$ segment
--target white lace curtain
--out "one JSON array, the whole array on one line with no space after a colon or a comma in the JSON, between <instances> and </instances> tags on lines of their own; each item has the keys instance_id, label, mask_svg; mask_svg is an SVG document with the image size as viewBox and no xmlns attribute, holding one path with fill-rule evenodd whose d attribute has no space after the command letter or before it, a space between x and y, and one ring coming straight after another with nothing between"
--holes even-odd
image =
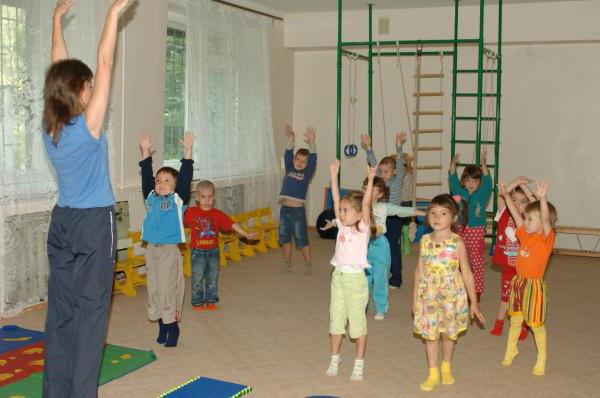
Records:
<instances>
[{"instance_id":1,"label":"white lace curtain","mask_svg":"<svg viewBox=\"0 0 600 398\"><path fill-rule=\"evenodd\" d=\"M51 27L54 0L0 0L0 217L0 317L16 313L26 306L38 303L47 297L48 263L46 249L46 242L50 211L56 200L56 183L42 141L43 84L45 72L50 63ZM94 71L96 48L107 7L106 3L94 0L78 0L64 20L66 41L70 56L84 60Z\"/></svg>"},{"instance_id":2,"label":"white lace curtain","mask_svg":"<svg viewBox=\"0 0 600 398\"><path fill-rule=\"evenodd\" d=\"M211 179L219 186L226 187L228 203L216 203L217 207L248 210L269 206L275 208L281 181L275 152L272 125L269 65L268 30L271 26L271 19L258 16L207 0L188 0L186 4L187 100L187 128L199 134L194 156L196 166L195 179Z\"/></svg>"}]
</instances>

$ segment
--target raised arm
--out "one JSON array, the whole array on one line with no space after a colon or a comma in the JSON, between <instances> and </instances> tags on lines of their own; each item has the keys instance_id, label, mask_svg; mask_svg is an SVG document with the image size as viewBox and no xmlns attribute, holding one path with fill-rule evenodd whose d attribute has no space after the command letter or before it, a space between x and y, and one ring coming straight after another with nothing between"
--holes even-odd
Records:
<instances>
[{"instance_id":1,"label":"raised arm","mask_svg":"<svg viewBox=\"0 0 600 398\"><path fill-rule=\"evenodd\" d=\"M362 220L366 225L370 225L371 221L371 207L373 186L373 182L377 169L373 167L368 167L368 180L365 192L362 203Z\"/></svg>"},{"instance_id":2,"label":"raised arm","mask_svg":"<svg viewBox=\"0 0 600 398\"><path fill-rule=\"evenodd\" d=\"M481 157L481 168L482 172L481 185L479 190L480 192L480 197L486 204L491 196L493 189L493 184L492 177L489 173L489 169L487 167L487 151L483 149Z\"/></svg>"},{"instance_id":3,"label":"raised arm","mask_svg":"<svg viewBox=\"0 0 600 398\"><path fill-rule=\"evenodd\" d=\"M155 182L153 174L151 151L153 143L150 136L147 134L142 134L140 137L140 147L142 154L142 161L138 162L141 168L142 186L142 190L144 199L146 199L155 186Z\"/></svg>"},{"instance_id":4,"label":"raised arm","mask_svg":"<svg viewBox=\"0 0 600 398\"><path fill-rule=\"evenodd\" d=\"M284 153L284 164L286 171L290 170L293 165L293 152L295 144L295 134L293 130L290 125L285 125L285 133L288 139L285 152Z\"/></svg>"},{"instance_id":5,"label":"raised arm","mask_svg":"<svg viewBox=\"0 0 600 398\"><path fill-rule=\"evenodd\" d=\"M449 168L449 175L456 174L457 170L457 165L459 160L459 156L460 156L457 152L452 159Z\"/></svg>"},{"instance_id":6,"label":"raised arm","mask_svg":"<svg viewBox=\"0 0 600 398\"><path fill-rule=\"evenodd\" d=\"M291 127L290 125L285 125L285 133L288 139L286 149L289 150L293 150L295 146L295 133Z\"/></svg>"},{"instance_id":7,"label":"raised arm","mask_svg":"<svg viewBox=\"0 0 600 398\"><path fill-rule=\"evenodd\" d=\"M304 141L308 144L310 153L316 153L316 130L313 126L308 126L305 133L304 137Z\"/></svg>"},{"instance_id":8,"label":"raised arm","mask_svg":"<svg viewBox=\"0 0 600 398\"><path fill-rule=\"evenodd\" d=\"M548 183L545 181L541 181L537 183L537 188L535 194L539 199L540 203L541 217L543 232L546 238L552 231L552 226L548 204L546 197L548 187Z\"/></svg>"},{"instance_id":9,"label":"raised arm","mask_svg":"<svg viewBox=\"0 0 600 398\"><path fill-rule=\"evenodd\" d=\"M522 216L517 208L510 198L509 193L507 190L505 185L501 182L498 185L499 192L499 196L501 196L504 200L505 204L509 211L514 221L517 228L523 225L523 220Z\"/></svg>"},{"instance_id":10,"label":"raised arm","mask_svg":"<svg viewBox=\"0 0 600 398\"><path fill-rule=\"evenodd\" d=\"M459 154L457 153L452 160L449 167L449 189L452 194L460 195L463 199L468 200L469 194L467 190L461 185L456 172L457 165L459 158Z\"/></svg>"},{"instance_id":11,"label":"raised arm","mask_svg":"<svg viewBox=\"0 0 600 398\"><path fill-rule=\"evenodd\" d=\"M521 177L526 179L527 180L526 182L519 185L527 197L529 201L529 202L533 202L537 200L539 200L531 190L528 184L531 181L526 177Z\"/></svg>"},{"instance_id":12,"label":"raised arm","mask_svg":"<svg viewBox=\"0 0 600 398\"><path fill-rule=\"evenodd\" d=\"M309 179L312 176L316 168L317 157L316 148L316 129L310 125L306 130L304 137L305 142L309 145L309 154L307 164L306 173Z\"/></svg>"},{"instance_id":13,"label":"raised arm","mask_svg":"<svg viewBox=\"0 0 600 398\"><path fill-rule=\"evenodd\" d=\"M403 181L406 170L403 166L404 157L403 150L403 145L407 139L407 134L404 132L400 132L396 134L396 153L397 171L395 177L399 179L401 184Z\"/></svg>"},{"instance_id":14,"label":"raised arm","mask_svg":"<svg viewBox=\"0 0 600 398\"><path fill-rule=\"evenodd\" d=\"M487 166L487 150L485 149L483 149L481 155L481 167L483 175L485 176L489 175L489 170Z\"/></svg>"},{"instance_id":15,"label":"raised arm","mask_svg":"<svg viewBox=\"0 0 600 398\"><path fill-rule=\"evenodd\" d=\"M54 63L64 59L68 58L68 53L63 35L62 18L73 4L73 0L58 0L55 6L53 15L52 36L51 58L51 62Z\"/></svg>"},{"instance_id":16,"label":"raised arm","mask_svg":"<svg viewBox=\"0 0 600 398\"><path fill-rule=\"evenodd\" d=\"M377 167L377 160L374 153L372 149L371 140L371 139L368 135L364 134L365 135L361 135L361 141L362 147L366 150L367 156L367 162L370 167Z\"/></svg>"},{"instance_id":17,"label":"raised arm","mask_svg":"<svg viewBox=\"0 0 600 398\"><path fill-rule=\"evenodd\" d=\"M175 190L185 204L189 203L190 196L191 182L193 178L193 166L192 153L193 143L196 137L192 132L186 132L183 138L180 142L184 148L184 156L182 160L176 184Z\"/></svg>"},{"instance_id":18,"label":"raised arm","mask_svg":"<svg viewBox=\"0 0 600 398\"><path fill-rule=\"evenodd\" d=\"M506 185L506 189L509 194L513 192L518 186L522 186L524 184L526 185L529 181L530 180L526 177L522 176L518 177L514 180L507 186ZM505 206L505 202L503 197L499 194L498 197L498 209L503 209Z\"/></svg>"},{"instance_id":19,"label":"raised arm","mask_svg":"<svg viewBox=\"0 0 600 398\"><path fill-rule=\"evenodd\" d=\"M398 163L403 162L403 146L407 139L407 133L405 132L400 132L396 134L396 153L397 159L396 159Z\"/></svg>"},{"instance_id":20,"label":"raised arm","mask_svg":"<svg viewBox=\"0 0 600 398\"><path fill-rule=\"evenodd\" d=\"M118 21L120 12L126 8L129 0L114 0L107 14L104 27L98 48L97 61L97 68L95 77L93 93L85 112L86 124L91 133L95 138L99 138L104 120L109 99L113 65L114 61L114 54L116 43Z\"/></svg>"},{"instance_id":21,"label":"raised arm","mask_svg":"<svg viewBox=\"0 0 600 398\"><path fill-rule=\"evenodd\" d=\"M335 218L339 220L340 202L340 195L338 183L337 179L339 171L340 165L340 161L336 158L330 165L331 190L334 210Z\"/></svg>"}]
</instances>

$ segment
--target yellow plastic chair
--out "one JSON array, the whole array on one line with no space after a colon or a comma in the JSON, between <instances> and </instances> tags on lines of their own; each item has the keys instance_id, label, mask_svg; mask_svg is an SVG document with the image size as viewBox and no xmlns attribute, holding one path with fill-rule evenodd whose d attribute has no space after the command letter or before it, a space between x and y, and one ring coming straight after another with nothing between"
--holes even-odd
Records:
<instances>
[{"instance_id":1,"label":"yellow plastic chair","mask_svg":"<svg viewBox=\"0 0 600 398\"><path fill-rule=\"evenodd\" d=\"M265 235L264 229L263 229L258 221L260 217L259 216L259 210L255 210L242 213L244 217L244 228L249 232L253 232L257 234L257 238L256 242L252 244L253 249L261 253L267 253L268 249L264 239Z\"/></svg>"},{"instance_id":2,"label":"yellow plastic chair","mask_svg":"<svg viewBox=\"0 0 600 398\"><path fill-rule=\"evenodd\" d=\"M236 261L237 262L241 261L241 256L239 248L240 243L239 238L235 233L229 234L219 233L219 244L220 266L226 266L228 260Z\"/></svg>"},{"instance_id":3,"label":"yellow plastic chair","mask_svg":"<svg viewBox=\"0 0 600 398\"><path fill-rule=\"evenodd\" d=\"M115 264L115 275L113 285L113 294L117 293L121 293L129 297L134 297L137 295L136 290L132 283L131 276L133 273L129 265L125 262L121 261L117 261ZM117 275L123 273L124 277L121 279L117 279Z\"/></svg>"},{"instance_id":4,"label":"yellow plastic chair","mask_svg":"<svg viewBox=\"0 0 600 398\"><path fill-rule=\"evenodd\" d=\"M119 260L115 263L115 273L124 273L124 278L120 279L115 278L113 286L113 293L122 293L129 297L136 297L136 291L135 287L145 285L147 284L146 274L140 272L140 267L145 266L145 257L142 255L135 255L135 246L141 244L141 232L137 231L130 231L131 246L127 250L127 256L125 259Z\"/></svg>"},{"instance_id":5,"label":"yellow plastic chair","mask_svg":"<svg viewBox=\"0 0 600 398\"><path fill-rule=\"evenodd\" d=\"M265 207L257 210L258 214L255 218L257 227L258 227L264 232L265 236L264 240L266 245L270 248L276 249L280 248L278 241L278 230L279 226L277 222L273 219L272 211L270 207Z\"/></svg>"},{"instance_id":6,"label":"yellow plastic chair","mask_svg":"<svg viewBox=\"0 0 600 398\"><path fill-rule=\"evenodd\" d=\"M180 244L179 247L181 253L184 258L183 261L183 270L184 276L191 277L192 272L191 267L191 247L190 243L191 235L191 228L185 228L186 243Z\"/></svg>"},{"instance_id":7,"label":"yellow plastic chair","mask_svg":"<svg viewBox=\"0 0 600 398\"><path fill-rule=\"evenodd\" d=\"M241 241L235 232L230 233L232 234L226 234L226 236L234 236L237 238L239 251L242 255L249 257L255 257L255 251L252 245L250 245ZM231 217L235 223L239 224L242 228L246 228L247 213L242 213L240 214L236 214Z\"/></svg>"},{"instance_id":8,"label":"yellow plastic chair","mask_svg":"<svg viewBox=\"0 0 600 398\"><path fill-rule=\"evenodd\" d=\"M130 231L130 238L132 242L132 246L127 249L128 254L127 258L131 263L131 265L134 271L132 275L132 283L134 287L145 285L147 285L147 279L145 273L140 274L138 268L146 265L145 255L135 255L135 249L136 245L141 247L142 243L140 231Z\"/></svg>"}]
</instances>

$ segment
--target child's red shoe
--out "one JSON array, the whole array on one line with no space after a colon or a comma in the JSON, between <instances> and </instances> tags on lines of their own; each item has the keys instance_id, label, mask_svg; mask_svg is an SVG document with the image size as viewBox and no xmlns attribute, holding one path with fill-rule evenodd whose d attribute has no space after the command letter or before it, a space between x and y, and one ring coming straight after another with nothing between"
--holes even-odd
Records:
<instances>
[{"instance_id":1,"label":"child's red shoe","mask_svg":"<svg viewBox=\"0 0 600 398\"><path fill-rule=\"evenodd\" d=\"M528 330L529 330L525 323L523 323L519 337L520 342L521 341L526 339L528 335Z\"/></svg>"},{"instance_id":2,"label":"child's red shoe","mask_svg":"<svg viewBox=\"0 0 600 398\"><path fill-rule=\"evenodd\" d=\"M202 305L194 305L193 307L193 311L198 312L202 312L206 311L204 304L200 304Z\"/></svg>"},{"instance_id":3,"label":"child's red shoe","mask_svg":"<svg viewBox=\"0 0 600 398\"><path fill-rule=\"evenodd\" d=\"M502 334L504 324L504 320L502 319L496 319L494 327L491 332L492 335L499 336Z\"/></svg>"},{"instance_id":4,"label":"child's red shoe","mask_svg":"<svg viewBox=\"0 0 600 398\"><path fill-rule=\"evenodd\" d=\"M208 305L207 303L206 310L209 311L213 311L218 309L217 305L213 303L209 303Z\"/></svg>"}]
</instances>

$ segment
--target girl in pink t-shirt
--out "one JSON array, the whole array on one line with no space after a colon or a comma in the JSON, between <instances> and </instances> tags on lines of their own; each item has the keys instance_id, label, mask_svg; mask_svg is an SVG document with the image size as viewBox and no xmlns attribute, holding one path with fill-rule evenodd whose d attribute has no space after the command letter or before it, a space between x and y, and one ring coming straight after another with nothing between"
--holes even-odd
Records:
<instances>
[{"instance_id":1,"label":"girl in pink t-shirt","mask_svg":"<svg viewBox=\"0 0 600 398\"><path fill-rule=\"evenodd\" d=\"M363 380L364 358L366 347L367 327L365 310L368 302L368 288L367 279L364 271L369 265L367 261L367 248L372 231L371 226L371 200L375 168L369 168L367 189L364 195L360 192L351 192L341 199L337 180L340 166L339 160L335 160L330 166L331 182L331 188L336 218L334 222L339 229L336 241L335 253L330 263L335 267L332 276L331 286L330 319L331 359L326 374L335 377L338 373L338 366L340 362L340 350L343 336L346 332L346 324L348 324L347 333L349 337L356 340L356 355L351 380Z\"/></svg>"}]
</instances>

